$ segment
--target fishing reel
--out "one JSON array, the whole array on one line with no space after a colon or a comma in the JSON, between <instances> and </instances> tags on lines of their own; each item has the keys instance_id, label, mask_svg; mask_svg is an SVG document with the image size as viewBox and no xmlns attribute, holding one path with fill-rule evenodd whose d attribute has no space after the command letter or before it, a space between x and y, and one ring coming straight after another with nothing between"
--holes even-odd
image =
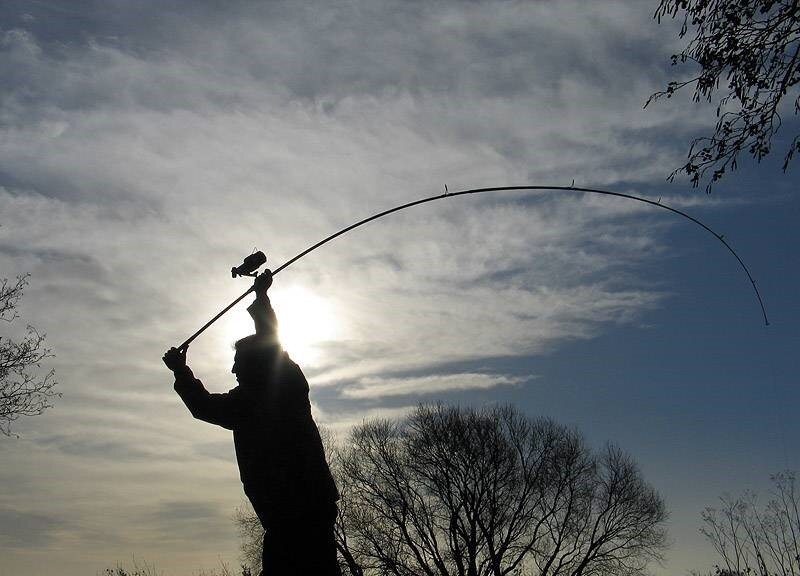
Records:
<instances>
[{"instance_id":1,"label":"fishing reel","mask_svg":"<svg viewBox=\"0 0 800 576\"><path fill-rule=\"evenodd\" d=\"M242 264L231 269L232 278L242 277L240 276L257 277L257 271L259 267L266 263L267 259L265 254L261 251L258 251L244 258L244 259Z\"/></svg>"}]
</instances>

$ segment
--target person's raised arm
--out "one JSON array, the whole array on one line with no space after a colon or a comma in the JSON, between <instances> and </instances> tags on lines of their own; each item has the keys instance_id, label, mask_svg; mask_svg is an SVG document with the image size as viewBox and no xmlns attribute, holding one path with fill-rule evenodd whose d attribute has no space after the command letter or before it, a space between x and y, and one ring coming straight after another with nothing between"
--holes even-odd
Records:
<instances>
[{"instance_id":1,"label":"person's raised arm","mask_svg":"<svg viewBox=\"0 0 800 576\"><path fill-rule=\"evenodd\" d=\"M256 297L254 301L247 309L254 322L257 336L267 338L271 340L277 339L278 324L276 315L272 306L267 292L272 284L272 274L269 269L257 276L254 285L254 290Z\"/></svg>"}]
</instances>

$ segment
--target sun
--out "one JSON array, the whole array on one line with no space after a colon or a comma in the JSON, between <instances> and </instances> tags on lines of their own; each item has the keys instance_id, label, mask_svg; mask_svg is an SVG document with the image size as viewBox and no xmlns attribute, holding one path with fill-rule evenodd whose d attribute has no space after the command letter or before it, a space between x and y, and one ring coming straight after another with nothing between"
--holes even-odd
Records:
<instances>
[{"instance_id":1,"label":"sun","mask_svg":"<svg viewBox=\"0 0 800 576\"><path fill-rule=\"evenodd\" d=\"M339 325L334 307L329 302L302 286L293 285L286 287L276 286L269 290L270 299L278 317L279 325L279 338L283 347L297 363L303 366L312 366L324 360L322 344L335 339L339 331ZM225 330L228 340L232 342L254 332L253 323L243 306L241 309L232 310L225 322Z\"/></svg>"},{"instance_id":2,"label":"sun","mask_svg":"<svg viewBox=\"0 0 800 576\"><path fill-rule=\"evenodd\" d=\"M291 286L285 289L277 288L271 296L279 320L279 337L283 347L296 362L305 365L314 365L322 359L322 344L334 339L338 332L338 323L333 306L327 301L310 291L300 286Z\"/></svg>"}]
</instances>

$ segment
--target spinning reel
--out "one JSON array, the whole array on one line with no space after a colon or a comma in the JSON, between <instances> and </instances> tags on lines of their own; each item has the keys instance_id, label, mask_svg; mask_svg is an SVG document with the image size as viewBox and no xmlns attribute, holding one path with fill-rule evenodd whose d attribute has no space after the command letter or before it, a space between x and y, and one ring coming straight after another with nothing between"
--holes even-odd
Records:
<instances>
[{"instance_id":1,"label":"spinning reel","mask_svg":"<svg viewBox=\"0 0 800 576\"><path fill-rule=\"evenodd\" d=\"M243 263L237 267L232 267L231 272L232 278L235 278L243 276L254 277L258 275L256 271L261 265L265 264L267 259L265 254L261 251L258 251L244 258Z\"/></svg>"}]
</instances>

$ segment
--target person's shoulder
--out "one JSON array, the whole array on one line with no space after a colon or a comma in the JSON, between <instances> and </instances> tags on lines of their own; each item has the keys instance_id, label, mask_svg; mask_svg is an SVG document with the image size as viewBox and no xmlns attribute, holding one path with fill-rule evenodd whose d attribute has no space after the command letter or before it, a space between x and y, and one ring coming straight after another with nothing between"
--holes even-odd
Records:
<instances>
[{"instance_id":1,"label":"person's shoulder","mask_svg":"<svg viewBox=\"0 0 800 576\"><path fill-rule=\"evenodd\" d=\"M304 374L300 366L295 362L287 355L287 363L290 369L291 370L299 376L303 378L305 378Z\"/></svg>"},{"instance_id":2,"label":"person's shoulder","mask_svg":"<svg viewBox=\"0 0 800 576\"><path fill-rule=\"evenodd\" d=\"M282 379L291 381L296 384L301 384L304 390L308 390L308 385L304 373L298 364L292 360L288 353L284 351L281 360L282 367L281 369Z\"/></svg>"},{"instance_id":3,"label":"person's shoulder","mask_svg":"<svg viewBox=\"0 0 800 576\"><path fill-rule=\"evenodd\" d=\"M299 369L299 365L292 359L287 351L283 350L281 354L281 360L284 366L291 367Z\"/></svg>"}]
</instances>

